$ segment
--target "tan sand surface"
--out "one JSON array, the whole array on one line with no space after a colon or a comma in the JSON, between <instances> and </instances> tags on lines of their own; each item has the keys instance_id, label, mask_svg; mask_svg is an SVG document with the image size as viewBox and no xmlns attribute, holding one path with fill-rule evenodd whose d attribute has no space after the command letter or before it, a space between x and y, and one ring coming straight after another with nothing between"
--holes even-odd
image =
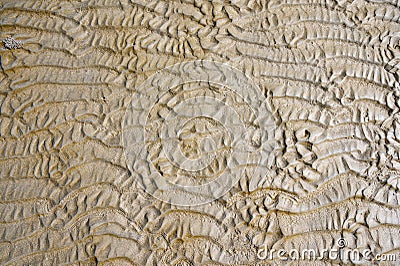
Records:
<instances>
[{"instance_id":1,"label":"tan sand surface","mask_svg":"<svg viewBox=\"0 0 400 266\"><path fill-rule=\"evenodd\" d=\"M400 17L400 2L396 0L234 0L230 1L182 0L147 1L143 0L0 0L0 242L0 265L374 265L400 265L400 123L399 119ZM324 258L288 257L292 250L300 252L313 250ZM342 255L346 251L355 251L364 256ZM339 256L329 256L331 250L338 250Z\"/></svg>"}]
</instances>

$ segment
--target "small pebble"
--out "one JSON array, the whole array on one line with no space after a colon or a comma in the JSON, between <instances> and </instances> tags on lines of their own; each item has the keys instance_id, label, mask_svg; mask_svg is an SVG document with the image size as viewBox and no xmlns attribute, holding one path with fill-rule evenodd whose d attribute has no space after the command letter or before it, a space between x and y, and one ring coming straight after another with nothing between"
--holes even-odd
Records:
<instances>
[{"instance_id":1,"label":"small pebble","mask_svg":"<svg viewBox=\"0 0 400 266\"><path fill-rule=\"evenodd\" d=\"M3 40L4 48L10 50L14 49L18 49L22 47L22 42L14 39L13 37L9 36L7 38Z\"/></svg>"}]
</instances>

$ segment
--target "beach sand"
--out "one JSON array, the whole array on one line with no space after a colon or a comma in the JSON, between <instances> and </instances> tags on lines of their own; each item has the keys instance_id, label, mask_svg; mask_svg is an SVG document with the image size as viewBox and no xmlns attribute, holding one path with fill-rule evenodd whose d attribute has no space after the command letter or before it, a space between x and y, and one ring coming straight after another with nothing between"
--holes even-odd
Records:
<instances>
[{"instance_id":1,"label":"beach sand","mask_svg":"<svg viewBox=\"0 0 400 266\"><path fill-rule=\"evenodd\" d=\"M397 265L391 257L382 258L381 254L395 254L399 264L400 236L400 124L399 120L400 4L394 0L354 1L309 1L305 0L229 1L61 0L0 0L0 61L0 265L315 265L372 264L372 258L383 265ZM324 259L288 258L290 251L314 250L318 254L334 249L344 250L372 251L368 258L323 255ZM175 184L166 188L151 179L152 175ZM184 62L213 62L217 67L197 63L186 69ZM201 191L181 186L200 186L216 181ZM170 72L168 67L183 63L182 67ZM275 140L274 146L263 148L269 140Z\"/></svg>"}]
</instances>

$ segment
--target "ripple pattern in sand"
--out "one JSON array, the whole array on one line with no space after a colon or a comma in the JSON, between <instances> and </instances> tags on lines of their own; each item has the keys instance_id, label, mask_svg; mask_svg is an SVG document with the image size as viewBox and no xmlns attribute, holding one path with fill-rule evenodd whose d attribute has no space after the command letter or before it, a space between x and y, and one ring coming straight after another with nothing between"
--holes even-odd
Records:
<instances>
[{"instance_id":1,"label":"ripple pattern in sand","mask_svg":"<svg viewBox=\"0 0 400 266\"><path fill-rule=\"evenodd\" d=\"M0 48L0 263L6 265L241 265L293 263L279 260L259 260L256 250L261 246L277 249L329 248L340 237L352 248L369 248L376 254L399 253L400 207L400 124L399 120L400 4L395 0L349 1L278 0L266 1L186 1L102 0L70 1L0 0L0 37L3 41L9 36L22 44L14 49ZM252 178L245 174L233 188L220 199L202 206L179 207L160 201L145 193L127 166L122 144L122 123L134 90L157 71L178 63L193 60L210 60L229 64L252 78L270 103L275 124L277 142L271 167L265 167L263 175ZM317 263L331 265L352 263L339 258ZM315 262L304 260L293 264L308 265Z\"/></svg>"}]
</instances>

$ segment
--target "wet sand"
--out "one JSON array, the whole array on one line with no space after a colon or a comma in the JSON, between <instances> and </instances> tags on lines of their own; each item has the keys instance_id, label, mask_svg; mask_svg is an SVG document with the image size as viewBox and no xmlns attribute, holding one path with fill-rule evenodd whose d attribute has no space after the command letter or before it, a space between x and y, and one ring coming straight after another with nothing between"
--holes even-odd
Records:
<instances>
[{"instance_id":1,"label":"wet sand","mask_svg":"<svg viewBox=\"0 0 400 266\"><path fill-rule=\"evenodd\" d=\"M100 1L0 0L1 71L0 77L0 263L6 265L267 265L339 265L352 262L345 258L327 258L320 260L283 261L279 258L262 258L257 254L260 248L295 250L313 249L317 251L336 248L341 238L347 249L371 249L373 255L390 253L399 255L400 210L399 206L400 146L399 100L400 34L400 4L392 0L357 1L214 1L144 1L136 0ZM175 64L195 60L205 60L224 63L243 73L255 83L260 95L241 100L234 94L204 83L179 87L167 98L156 98L148 119L146 149L151 162L166 179L173 180L179 174L189 178L178 182L206 183L229 168L228 158L234 142L227 140L230 128L204 117L183 125L181 142L177 146L188 159L211 163L207 167L194 173L170 164L156 133L162 131L163 113L174 99L186 99L191 95L202 95L228 102L241 115L252 118L247 107L264 97L270 109L276 143L268 162L261 162L259 176L251 175L252 162L228 192L216 200L199 206L176 206L146 193L138 180L139 174L124 152L123 123L134 94L148 90L140 86L155 73ZM264 140L258 135L267 132L254 130L249 137L249 147L257 150ZM208 116L228 121L231 115L207 112ZM200 151L213 148L214 155L201 156ZM197 140L209 135L216 145ZM177 191L164 191L169 197L180 197ZM396 262L380 262L395 266Z\"/></svg>"}]
</instances>

